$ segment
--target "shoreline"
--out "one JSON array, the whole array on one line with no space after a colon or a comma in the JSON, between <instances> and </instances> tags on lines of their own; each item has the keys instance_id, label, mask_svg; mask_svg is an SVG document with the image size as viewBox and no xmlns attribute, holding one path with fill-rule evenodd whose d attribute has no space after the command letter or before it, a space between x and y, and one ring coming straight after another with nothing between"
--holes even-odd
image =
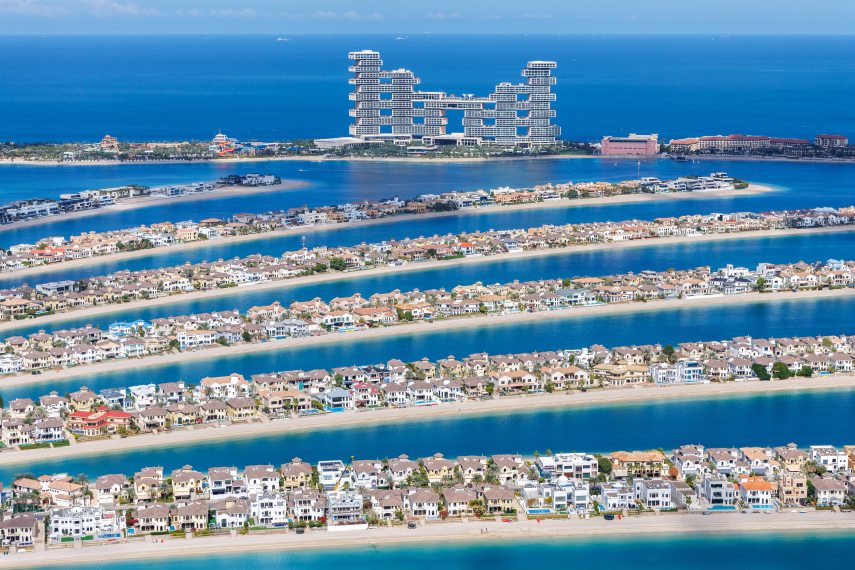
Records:
<instances>
[{"instance_id":1,"label":"shoreline","mask_svg":"<svg viewBox=\"0 0 855 570\"><path fill-rule=\"evenodd\" d=\"M62 565L130 561L157 560L165 558L204 557L230 554L334 549L340 551L392 545L405 546L426 545L440 547L444 544L494 544L496 540L530 542L549 540L580 540L586 538L614 538L666 537L677 534L687 536L717 536L741 533L773 536L794 532L822 534L832 532L855 533L855 517L850 513L820 511L803 513L783 512L767 516L759 514L718 514L711 516L680 514L647 515L606 522L603 518L554 520L524 520L511 523L498 523L491 519L429 523L412 530L404 527L378 527L366 531L336 532L315 531L300 535L290 532L276 532L243 536L195 537L191 540L170 538L156 544L141 539L99 547L95 545L78 548L73 547L0 557L0 569L24 566L51 567Z\"/></svg>"},{"instance_id":2,"label":"shoreline","mask_svg":"<svg viewBox=\"0 0 855 570\"><path fill-rule=\"evenodd\" d=\"M855 374L808 378L792 378L785 380L672 385L662 386L647 384L625 387L524 395L484 400L469 400L453 403L443 403L428 407L382 408L366 411L327 414L244 424L233 424L220 428L210 425L184 430L81 442L65 447L0 452L0 468L85 457L120 454L126 452L168 448L175 449L196 444L227 441L232 442L273 435L284 436L323 430L336 430L366 426L394 425L412 421L416 422L463 417L498 416L591 407L613 407L668 402L742 398L754 396L825 391L837 392L855 389Z\"/></svg>"},{"instance_id":3,"label":"shoreline","mask_svg":"<svg viewBox=\"0 0 855 570\"><path fill-rule=\"evenodd\" d=\"M751 293L726 296L609 304L590 306L577 306L560 310L516 313L511 315L485 315L430 322L419 321L380 328L372 328L354 333L329 333L324 335L285 339L226 347L217 345L190 351L116 360L105 361L58 370L46 371L38 375L28 374L11 375L0 379L0 387L6 388L40 384L84 376L141 368L155 368L176 363L243 356L249 354L301 348L384 338L394 336L435 332L439 333L461 329L529 323L552 319L558 320L644 312L655 312L661 310L726 306L742 304L765 303L855 297L855 289L835 289L803 291L795 293L790 291L774 293Z\"/></svg>"},{"instance_id":4,"label":"shoreline","mask_svg":"<svg viewBox=\"0 0 855 570\"><path fill-rule=\"evenodd\" d=\"M782 230L758 230L729 233L717 233L689 237L683 236L661 237L586 245L576 245L539 250L532 250L504 253L495 255L466 257L449 260L436 260L409 263L402 266L385 266L362 270L344 272L324 273L213 290L200 290L146 300L137 300L126 303L98 305L82 309L56 313L35 318L0 322L0 332L25 328L41 328L45 325L148 308L212 298L239 295L245 292L256 292L344 280L436 269L465 265L573 254L577 252L607 251L611 249L677 245L691 243L719 242L746 239L784 237L802 235L855 232L855 225L844 225L816 228L797 228Z\"/></svg>"},{"instance_id":5,"label":"shoreline","mask_svg":"<svg viewBox=\"0 0 855 570\"><path fill-rule=\"evenodd\" d=\"M30 161L22 159L8 158L0 159L0 165L12 165L58 167L102 166L182 164L216 163L214 164L281 162L293 161L300 162L374 162L425 164L482 164L488 162L498 162L536 160L571 160L584 159L648 161L671 160L670 156L659 154L651 156L584 154L565 153L521 156L475 157L448 157L424 155L420 156L380 157L314 155L259 157L244 157L142 161L120 160L62 161L58 160L42 161ZM855 159L849 159L800 157L796 159L779 156L741 155L685 155L689 162L696 160L713 161L768 162L836 164L855 164Z\"/></svg>"},{"instance_id":6,"label":"shoreline","mask_svg":"<svg viewBox=\"0 0 855 570\"><path fill-rule=\"evenodd\" d=\"M255 195L300 189L311 186L310 181L291 179L286 179L278 184L265 186L252 186L230 185L222 186L208 192L187 194L176 197L163 197L155 196L131 198L112 205L94 209L44 217L0 225L0 237L5 232L55 223L92 217L104 214L110 214L145 209L151 207L178 203L204 201L213 199ZM85 260L94 259L102 260L111 256L97 256ZM16 270L8 274L17 274ZM64 265L61 263L51 266Z\"/></svg>"},{"instance_id":7,"label":"shoreline","mask_svg":"<svg viewBox=\"0 0 855 570\"><path fill-rule=\"evenodd\" d=\"M344 223L300 226L267 232L182 243L174 245L101 256L97 256L34 267L0 272L0 280L9 277L25 277L100 264L104 262L115 262L168 253L188 251L221 244L227 245L273 239L283 237L343 229L367 227L388 223L402 223L448 217L520 212L529 210L562 209L590 206L606 206L674 200L695 200L731 197L753 196L777 191L775 187L763 184L751 184L743 190L722 190L653 194L636 194L596 198L568 199L503 206L495 205L462 208L456 211L419 214L409 214ZM17 222L8 226L0 226L0 237L5 230L17 224L29 224L40 220ZM107 208L80 212L80 217L93 216ZM311 186L307 181L288 190ZM68 219L77 214L62 217ZM198 198L209 197L209 193ZM52 218L40 218L47 221Z\"/></svg>"}]
</instances>

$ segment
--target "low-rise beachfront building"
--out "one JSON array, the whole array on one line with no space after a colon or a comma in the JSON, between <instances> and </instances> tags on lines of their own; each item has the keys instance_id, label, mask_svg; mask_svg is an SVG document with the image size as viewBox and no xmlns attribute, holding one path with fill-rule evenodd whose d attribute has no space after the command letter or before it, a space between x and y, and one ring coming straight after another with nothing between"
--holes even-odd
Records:
<instances>
[{"instance_id":1,"label":"low-rise beachfront building","mask_svg":"<svg viewBox=\"0 0 855 570\"><path fill-rule=\"evenodd\" d=\"M641 506L646 509L669 510L675 508L672 496L672 488L668 481L658 478L648 479L636 478L633 483L636 499Z\"/></svg>"},{"instance_id":2,"label":"low-rise beachfront building","mask_svg":"<svg viewBox=\"0 0 855 570\"><path fill-rule=\"evenodd\" d=\"M279 527L287 525L289 520L287 499L282 494L271 492L254 495L250 501L250 515L259 526Z\"/></svg>"},{"instance_id":3,"label":"low-rise beachfront building","mask_svg":"<svg viewBox=\"0 0 855 570\"><path fill-rule=\"evenodd\" d=\"M331 491L327 493L326 501L327 503L327 522L330 527L352 525L364 524L363 509L363 498L361 494L355 491Z\"/></svg>"},{"instance_id":4,"label":"low-rise beachfront building","mask_svg":"<svg viewBox=\"0 0 855 570\"><path fill-rule=\"evenodd\" d=\"M617 477L659 477L664 473L665 462L666 458L662 452L657 450L628 452L622 451L613 453L608 457L612 463L613 474Z\"/></svg>"},{"instance_id":5,"label":"low-rise beachfront building","mask_svg":"<svg viewBox=\"0 0 855 570\"><path fill-rule=\"evenodd\" d=\"M290 491L301 488L306 488L311 480L313 473L313 469L311 465L302 461L300 458L294 457L290 463L284 464L279 468L282 475L282 485L283 489Z\"/></svg>"},{"instance_id":6,"label":"low-rise beachfront building","mask_svg":"<svg viewBox=\"0 0 855 570\"><path fill-rule=\"evenodd\" d=\"M775 507L773 496L776 488L767 480L757 477L741 477L739 483L740 500L747 507L759 509L770 509Z\"/></svg>"},{"instance_id":7,"label":"low-rise beachfront building","mask_svg":"<svg viewBox=\"0 0 855 570\"><path fill-rule=\"evenodd\" d=\"M600 154L606 156L655 156L659 151L658 134L642 135L632 133L627 136L620 137L610 136L603 137L600 143Z\"/></svg>"},{"instance_id":8,"label":"low-rise beachfront building","mask_svg":"<svg viewBox=\"0 0 855 570\"><path fill-rule=\"evenodd\" d=\"M542 476L550 478L562 476L569 478L583 479L588 480L597 478L598 472L598 459L594 455L581 453L557 453L552 455L540 456L535 460L535 466L540 472Z\"/></svg>"},{"instance_id":9,"label":"low-rise beachfront building","mask_svg":"<svg viewBox=\"0 0 855 570\"><path fill-rule=\"evenodd\" d=\"M64 538L77 538L92 537L98 539L104 539L109 538L114 539L123 537L125 529L125 517L114 510L106 510L103 505L94 506L51 509L50 514L50 527L48 531L49 540L58 541Z\"/></svg>"},{"instance_id":10,"label":"low-rise beachfront building","mask_svg":"<svg viewBox=\"0 0 855 570\"><path fill-rule=\"evenodd\" d=\"M207 503L203 501L195 501L197 502L180 503L175 505L169 509L170 526L177 530L190 531L204 530L208 528L209 510Z\"/></svg>"},{"instance_id":11,"label":"low-rise beachfront building","mask_svg":"<svg viewBox=\"0 0 855 570\"><path fill-rule=\"evenodd\" d=\"M147 506L143 506L136 509L135 515L136 525L135 530L141 534L160 533L167 532L170 528L170 510L168 505L164 504L154 504Z\"/></svg>"},{"instance_id":12,"label":"low-rise beachfront building","mask_svg":"<svg viewBox=\"0 0 855 570\"><path fill-rule=\"evenodd\" d=\"M812 477L810 481L814 489L816 505L819 507L830 507L843 505L846 501L849 491L848 486L845 482L828 477Z\"/></svg>"},{"instance_id":13,"label":"low-rise beachfront building","mask_svg":"<svg viewBox=\"0 0 855 570\"><path fill-rule=\"evenodd\" d=\"M807 478L803 473L788 471L783 472L778 480L778 484L777 493L779 501L784 505L804 505L808 499L808 491Z\"/></svg>"},{"instance_id":14,"label":"low-rise beachfront building","mask_svg":"<svg viewBox=\"0 0 855 570\"><path fill-rule=\"evenodd\" d=\"M232 497L228 497L220 500L209 502L208 509L211 517L215 522L214 524L220 528L243 528L249 523L251 506L249 500L241 498Z\"/></svg>"},{"instance_id":15,"label":"low-rise beachfront building","mask_svg":"<svg viewBox=\"0 0 855 570\"><path fill-rule=\"evenodd\" d=\"M810 460L832 473L841 473L849 471L847 452L828 445L812 445L809 450Z\"/></svg>"},{"instance_id":16,"label":"low-rise beachfront building","mask_svg":"<svg viewBox=\"0 0 855 570\"><path fill-rule=\"evenodd\" d=\"M26 546L34 544L38 537L39 523L33 513L22 513L20 514L14 514L0 521L0 538L3 546Z\"/></svg>"},{"instance_id":17,"label":"low-rise beachfront building","mask_svg":"<svg viewBox=\"0 0 855 570\"><path fill-rule=\"evenodd\" d=\"M173 495L176 501L191 501L208 498L207 479L206 475L198 471L192 469L190 465L185 465L184 467L174 470L171 475Z\"/></svg>"},{"instance_id":18,"label":"low-rise beachfront building","mask_svg":"<svg viewBox=\"0 0 855 570\"><path fill-rule=\"evenodd\" d=\"M624 509L631 509L637 507L635 491L629 485L626 481L611 481L597 483L596 487L599 492L599 496L597 499L598 504L606 511L620 511Z\"/></svg>"},{"instance_id":19,"label":"low-rise beachfront building","mask_svg":"<svg viewBox=\"0 0 855 570\"><path fill-rule=\"evenodd\" d=\"M280 474L273 466L274 465L255 465L247 466L244 470L244 478L247 490L250 496L269 493L275 493L279 491L280 487Z\"/></svg>"},{"instance_id":20,"label":"low-rise beachfront building","mask_svg":"<svg viewBox=\"0 0 855 570\"><path fill-rule=\"evenodd\" d=\"M91 487L94 494L94 498L96 503L103 506L116 504L128 497L128 486L127 477L123 474L107 474L99 476Z\"/></svg>"},{"instance_id":21,"label":"low-rise beachfront building","mask_svg":"<svg viewBox=\"0 0 855 570\"><path fill-rule=\"evenodd\" d=\"M737 485L729 480L726 476L716 473L711 473L704 476L702 482L699 487L699 492L700 496L706 505L714 507L719 506L731 506L736 505L739 499L739 489Z\"/></svg>"}]
</instances>

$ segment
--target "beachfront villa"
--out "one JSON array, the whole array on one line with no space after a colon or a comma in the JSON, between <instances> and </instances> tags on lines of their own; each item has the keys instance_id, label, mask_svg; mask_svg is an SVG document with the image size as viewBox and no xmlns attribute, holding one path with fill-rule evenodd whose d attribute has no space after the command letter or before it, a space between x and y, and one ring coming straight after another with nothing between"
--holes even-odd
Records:
<instances>
[{"instance_id":1,"label":"beachfront villa","mask_svg":"<svg viewBox=\"0 0 855 570\"><path fill-rule=\"evenodd\" d=\"M382 520L388 525L494 515L505 517L587 517L619 513L666 513L749 510L775 512L785 506L826 508L851 503L855 498L851 483L854 455L850 447L849 463L839 473L818 475L813 463L796 472L783 469L785 451L799 450L794 444L777 450L753 448L731 451L736 455L767 454L778 461L764 475L750 469L739 475L722 472L703 445L684 445L666 455L658 451L617 452L610 454L563 453L525 457L517 455L463 456L449 460L440 453L411 462L406 456L391 460L320 461L314 468L296 458L279 469L271 465L251 465L244 468L211 467L206 473L184 465L165 480L163 467L147 467L129 478L122 474L101 474L93 484L79 484L66 475L14 480L10 500L13 505L31 504L33 493L41 495L34 515L16 516L0 522L0 535L5 546L25 546L38 541L53 545L84 537L95 543L174 530L192 533L217 529L243 528L250 519L268 530L327 526L330 530L363 529ZM692 452L700 464L696 473L659 473L665 461L675 461ZM86 489L91 487L98 500L90 502ZM41 529L43 516L50 516L50 527ZM280 477L291 481L282 489ZM778 493L794 487L800 491Z\"/></svg>"}]
</instances>

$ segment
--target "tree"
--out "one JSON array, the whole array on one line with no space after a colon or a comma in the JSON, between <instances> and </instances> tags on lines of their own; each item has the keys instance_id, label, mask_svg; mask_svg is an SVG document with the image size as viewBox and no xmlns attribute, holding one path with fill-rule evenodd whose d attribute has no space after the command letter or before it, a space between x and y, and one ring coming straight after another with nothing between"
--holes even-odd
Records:
<instances>
[{"instance_id":1,"label":"tree","mask_svg":"<svg viewBox=\"0 0 855 570\"><path fill-rule=\"evenodd\" d=\"M792 376L792 374L788 366L781 362L777 362L773 364L772 371L772 376L778 379L786 379Z\"/></svg>"},{"instance_id":2,"label":"tree","mask_svg":"<svg viewBox=\"0 0 855 570\"><path fill-rule=\"evenodd\" d=\"M668 344L662 348L661 353L665 357L667 361L673 363L675 360L675 350L672 345Z\"/></svg>"},{"instance_id":3,"label":"tree","mask_svg":"<svg viewBox=\"0 0 855 570\"><path fill-rule=\"evenodd\" d=\"M243 331L242 333L242 337L243 341L247 343L251 342L252 338L252 335L247 331Z\"/></svg>"},{"instance_id":4,"label":"tree","mask_svg":"<svg viewBox=\"0 0 855 570\"><path fill-rule=\"evenodd\" d=\"M341 258L335 257L330 259L329 264L330 268L336 271L345 271L346 267L347 267L346 262Z\"/></svg>"},{"instance_id":5,"label":"tree","mask_svg":"<svg viewBox=\"0 0 855 570\"><path fill-rule=\"evenodd\" d=\"M760 277L756 280L755 285L756 290L761 292L764 291L767 284L767 282L765 278Z\"/></svg>"},{"instance_id":6,"label":"tree","mask_svg":"<svg viewBox=\"0 0 855 570\"><path fill-rule=\"evenodd\" d=\"M612 471L612 462L606 457L601 455L597 455L598 470L600 474L610 475Z\"/></svg>"},{"instance_id":7,"label":"tree","mask_svg":"<svg viewBox=\"0 0 855 570\"><path fill-rule=\"evenodd\" d=\"M804 365L797 373L798 376L805 377L811 377L813 374L813 370L810 366Z\"/></svg>"},{"instance_id":8,"label":"tree","mask_svg":"<svg viewBox=\"0 0 855 570\"><path fill-rule=\"evenodd\" d=\"M751 366L752 371L759 380L764 381L768 381L772 378L765 366L756 363Z\"/></svg>"}]
</instances>

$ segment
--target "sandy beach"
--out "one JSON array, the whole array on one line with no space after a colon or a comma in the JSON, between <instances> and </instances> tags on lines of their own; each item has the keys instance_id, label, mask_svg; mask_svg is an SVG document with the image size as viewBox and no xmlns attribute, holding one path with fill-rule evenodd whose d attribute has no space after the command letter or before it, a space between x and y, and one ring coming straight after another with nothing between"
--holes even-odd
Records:
<instances>
[{"instance_id":1,"label":"sandy beach","mask_svg":"<svg viewBox=\"0 0 855 570\"><path fill-rule=\"evenodd\" d=\"M246 196L300 189L310 185L308 181L294 180L284 180L279 184L264 186L221 186L209 192L187 194L176 197L143 197L126 199L116 204L97 209L75 212L0 225L0 236L3 232L24 228L97 216L107 214L142 209L150 207L233 197ZM102 256L88 259L96 263L112 256Z\"/></svg>"},{"instance_id":2,"label":"sandy beach","mask_svg":"<svg viewBox=\"0 0 855 570\"><path fill-rule=\"evenodd\" d=\"M135 358L105 361L71 368L43 372L39 375L25 374L13 375L0 379L0 385L6 388L47 383L53 381L140 368L152 369L171 364L203 360L213 360L250 354L343 343L367 341L414 334L441 333L446 331L530 323L547 320L568 319L634 313L759 303L768 303L835 298L853 298L855 289L836 289L811 291L768 293L753 293L725 296L718 296L572 307L559 310L517 313L509 315L485 315L428 322L420 321L348 333L337 333L225 347L216 344L203 349Z\"/></svg>"},{"instance_id":3,"label":"sandy beach","mask_svg":"<svg viewBox=\"0 0 855 570\"><path fill-rule=\"evenodd\" d=\"M581 199L564 199L533 203L503 206L498 205L464 208L456 211L419 214L408 214L386 218L358 221L341 224L325 224L284 229L261 233L181 243L169 246L66 261L54 264L0 272L0 278L7 276L22 278L111 262L122 261L167 253L182 252L214 246L268 240L283 237L387 224L429 220L437 218L500 213L509 213L532 210L572 208L576 207L620 205L658 201L700 200L727 197L735 198L772 192L776 189L768 185L752 184L747 189L731 191L714 191L656 194L639 194ZM0 236L5 229L13 229L28 224L46 223L46 221L33 220L0 227ZM105 212L108 208L78 213L83 217ZM293 189L305 187L306 183L286 188ZM207 193L199 197L218 198ZM78 214L72 214L61 219L71 219ZM52 220L57 218L44 218L40 220Z\"/></svg>"},{"instance_id":4,"label":"sandy beach","mask_svg":"<svg viewBox=\"0 0 855 570\"><path fill-rule=\"evenodd\" d=\"M762 382L758 381L660 386L650 384L578 391L533 394L406 408L383 408L347 413L339 413L275 420L263 423L235 424L220 428L209 425L154 434L143 434L131 437L81 442L75 445L53 449L43 448L24 451L6 451L0 454L0 467L34 464L40 462L152 449L175 448L207 442L237 441L264 436L294 434L355 427L400 424L404 422L506 414L589 407L641 404L653 402L740 398L762 395L823 391L855 390L855 375L835 375L830 377L794 378L781 381Z\"/></svg>"},{"instance_id":5,"label":"sandy beach","mask_svg":"<svg viewBox=\"0 0 855 570\"><path fill-rule=\"evenodd\" d=\"M50 566L160 559L298 550L362 549L371 546L406 545L493 544L498 540L511 541L578 540L582 539L627 537L753 533L760 535L778 535L792 532L795 538L803 534L828 532L855 533L855 514L824 511L802 513L786 512L771 514L717 514L710 516L695 514L679 514L647 515L607 521L602 518L553 520L526 520L504 523L493 520L478 520L428 523L415 529L403 527L380 527L367 530L338 532L314 531L301 535L291 532L276 532L248 535L183 538L165 538L163 542L152 543L140 538L119 544L72 547L0 557L0 568L19 568L23 566Z\"/></svg>"},{"instance_id":6,"label":"sandy beach","mask_svg":"<svg viewBox=\"0 0 855 570\"><path fill-rule=\"evenodd\" d=\"M763 230L724 234L717 234L689 237L677 237L655 238L586 245L578 245L540 250L530 250L486 256L476 256L453 259L409 263L403 266L381 267L355 271L324 273L220 289L196 291L145 300L137 300L126 303L101 305L47 315L32 319L0 322L0 333L25 327L38 327L47 329L48 325L112 314L125 313L137 309L164 306L198 300L241 295L250 292L284 290L291 287L385 275L420 271L465 265L518 260L623 248L655 247L690 243L719 242L760 238L772 238L802 235L851 232L855 231L855 225L809 229Z\"/></svg>"}]
</instances>

